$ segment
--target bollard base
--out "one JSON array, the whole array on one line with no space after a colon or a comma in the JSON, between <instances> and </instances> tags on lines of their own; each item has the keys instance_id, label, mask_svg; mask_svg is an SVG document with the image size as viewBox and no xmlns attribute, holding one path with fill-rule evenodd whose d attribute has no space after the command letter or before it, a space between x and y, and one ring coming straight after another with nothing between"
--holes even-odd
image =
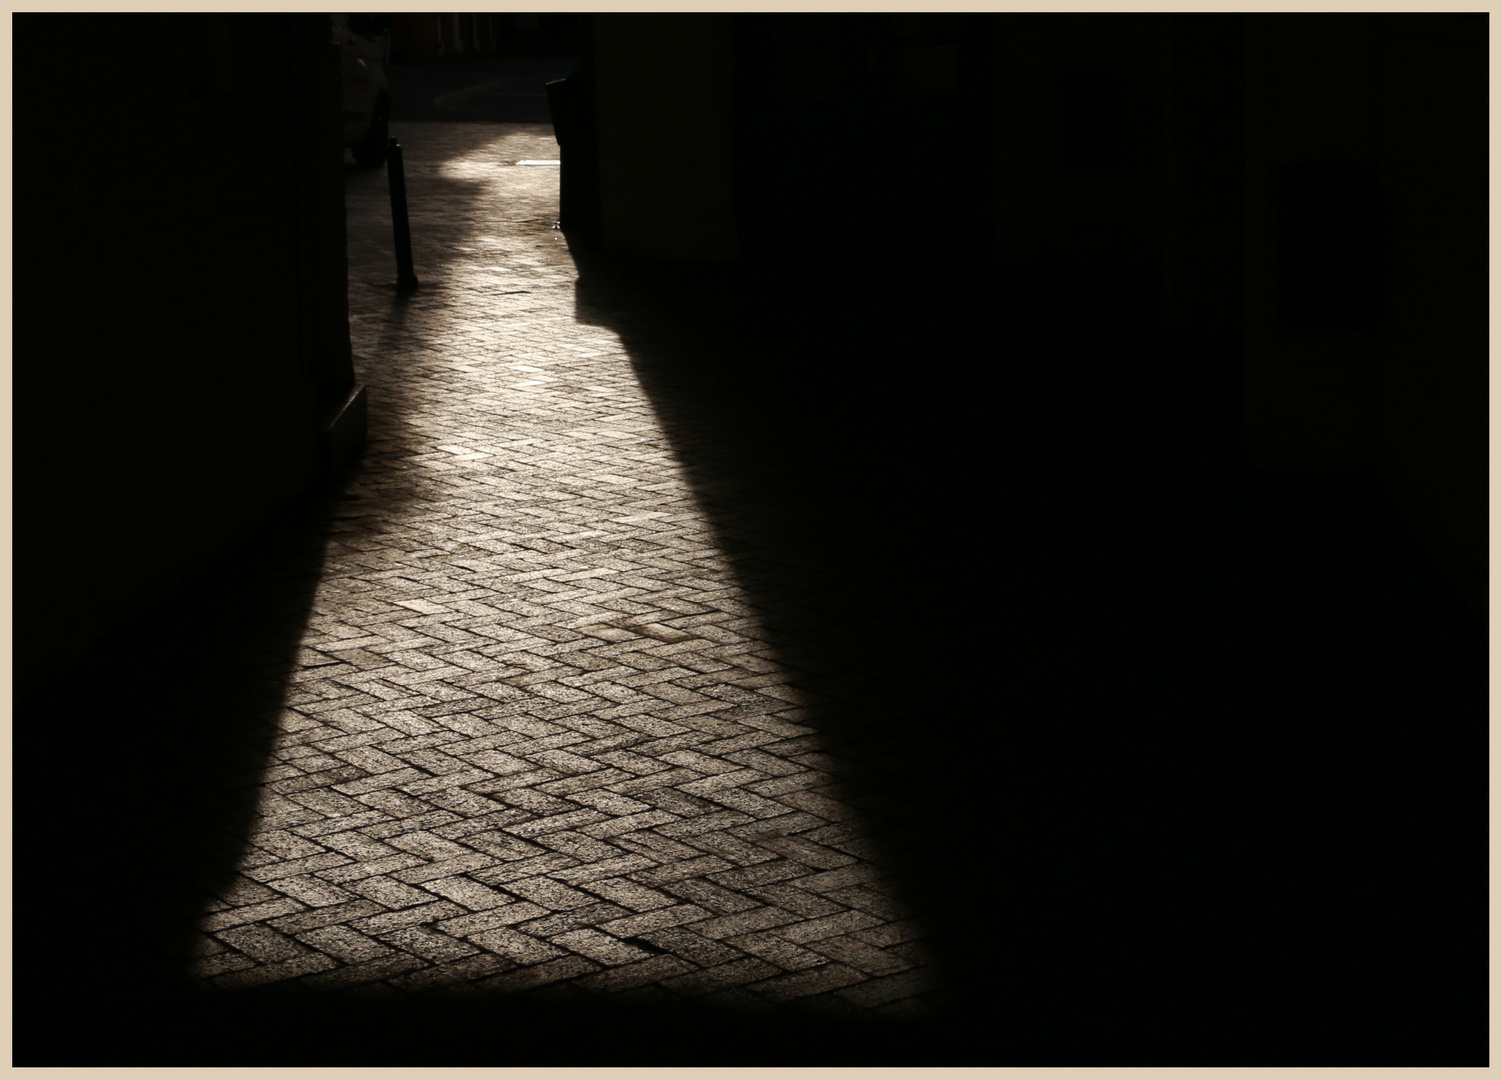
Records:
<instances>
[{"instance_id":1,"label":"bollard base","mask_svg":"<svg viewBox=\"0 0 1502 1080\"><path fill-rule=\"evenodd\" d=\"M315 437L315 482L320 486L326 486L342 475L359 456L367 435L367 394L364 384L353 384L341 396L318 420Z\"/></svg>"},{"instance_id":2,"label":"bollard base","mask_svg":"<svg viewBox=\"0 0 1502 1080\"><path fill-rule=\"evenodd\" d=\"M398 274L397 291L401 295L414 291L418 284L413 269L402 147L393 136L388 140L387 167L392 209L394 242Z\"/></svg>"}]
</instances>

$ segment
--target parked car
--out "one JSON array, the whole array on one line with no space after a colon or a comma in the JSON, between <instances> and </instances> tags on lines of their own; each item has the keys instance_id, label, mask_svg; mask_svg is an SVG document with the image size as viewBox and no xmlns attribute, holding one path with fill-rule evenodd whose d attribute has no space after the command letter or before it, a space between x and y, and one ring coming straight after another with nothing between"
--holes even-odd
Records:
<instances>
[{"instance_id":1,"label":"parked car","mask_svg":"<svg viewBox=\"0 0 1502 1080\"><path fill-rule=\"evenodd\" d=\"M357 165L367 168L379 167L385 162L389 135L390 97L382 51L372 35L358 32L350 16L337 14L332 17L333 41L340 47L343 89L343 144L351 150ZM360 25L357 29L370 30L368 26Z\"/></svg>"}]
</instances>

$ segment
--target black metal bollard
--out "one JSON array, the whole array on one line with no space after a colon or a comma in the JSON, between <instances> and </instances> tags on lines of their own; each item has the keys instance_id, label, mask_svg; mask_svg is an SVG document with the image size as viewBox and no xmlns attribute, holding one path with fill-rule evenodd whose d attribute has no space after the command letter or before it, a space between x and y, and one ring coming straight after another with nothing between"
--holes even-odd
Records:
<instances>
[{"instance_id":1,"label":"black metal bollard","mask_svg":"<svg viewBox=\"0 0 1502 1080\"><path fill-rule=\"evenodd\" d=\"M397 291L411 291L418 287L418 280L414 274L403 163L402 150L395 137L389 139L387 160L389 185L392 205L394 236L398 274Z\"/></svg>"}]
</instances>

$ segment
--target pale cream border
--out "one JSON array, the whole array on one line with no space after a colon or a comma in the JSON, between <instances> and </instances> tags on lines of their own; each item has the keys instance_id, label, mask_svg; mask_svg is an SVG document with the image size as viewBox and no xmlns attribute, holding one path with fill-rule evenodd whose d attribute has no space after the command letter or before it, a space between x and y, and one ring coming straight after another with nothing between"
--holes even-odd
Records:
<instances>
[{"instance_id":1,"label":"pale cream border","mask_svg":"<svg viewBox=\"0 0 1502 1080\"><path fill-rule=\"evenodd\" d=\"M13 469L12 334L12 268L13 264L12 199L12 102L7 99L0 139L3 143L5 210L4 231L7 256L0 270L5 284L3 304L5 331L3 349L5 378L0 393L4 406L0 414L0 451L4 464L0 485L4 488L3 523L0 539L4 554L3 590L5 619L0 628L4 649L0 678L4 697L5 740L0 749L0 782L3 786L3 800L0 804L0 913L3 917L0 934L0 968L3 972L4 1019L0 1021L6 1062L12 1059L11 1029L13 968L12 865L12 811L13 800L11 734L13 672L12 668L13 572ZM8 18L0 32L0 61L4 87L12 87L12 25Z\"/></svg>"},{"instance_id":2,"label":"pale cream border","mask_svg":"<svg viewBox=\"0 0 1502 1080\"><path fill-rule=\"evenodd\" d=\"M1087 1076L1105 1073L1138 1077L1239 1075L1296 1078L1334 1073L1415 1076L1484 1071L1479 1069L1239 1068L1011 1068L1001 1065L990 1068L673 1068L553 1069L459 1068L452 1069L356 1068L300 1069L289 1068L189 1069L117 1068L105 1069L11 1068L11 1072L52 1077L105 1073L155 1078L168 1074L199 1076L222 1075L248 1078L318 1076L366 1080L373 1077L418 1077L557 1078L563 1080L605 1074L621 1080L650 1080L665 1076L757 1078L767 1076L799 1080L803 1077L903 1076L1039 1078ZM1307 12L1434 11L1435 7L1417 3L1332 3L1308 4L1272 3L1225 4L1165 3L1139 6L1127 3L1074 3L1035 0L1014 5L965 2L940 4L941 11L1151 12L1191 12L1213 10L1260 12ZM727 11L827 11L910 10L920 5L894 2L789 4L630 4L617 0L600 3L544 3L535 9L541 11ZM9 738L3 750L5 801L0 846L4 853L3 930L6 1014L3 1023L8 1063L11 1044L11 846L11 759ZM131 6L132 10L201 10L219 7L237 11L319 10L314 4L228 4L216 2L204 4L177 3ZM9 378L0 392L7 405L3 420L4 487L11 490L12 404ZM30 4L13 7L11 12L96 10L124 5ZM4 117L5 188L9 194L12 173L11 110ZM4 85L10 89L12 61L11 22L6 20L3 35ZM434 11L479 12L496 11L495 4L457 3L436 6ZM1493 426L1489 442L1493 475L1502 463L1502 438ZM14 525L9 499L4 508L3 548L9 556ZM1489 4L1444 3L1444 11L1489 12ZM3 663L7 722L10 716L10 648ZM11 608L13 566L8 558L4 586L7 611ZM1502 398L1502 390L1494 381L1488 392L1493 414ZM4 352L7 375L12 370L11 339L7 333ZM1490 655L1493 670L1502 656L1502 647L1493 640ZM1491 585L1491 611L1495 613L1502 586ZM7 198L6 235L9 242L14 209ZM1502 521L1494 500L1490 521L1494 533ZM1491 1029L1496 1032L1499 1015L1494 986ZM1501 162L1494 144L1490 160L1493 176ZM1498 805L1494 795L1490 812L1494 830L1498 822ZM7 287L4 304L8 327L12 295ZM1492 24L1491 41L1494 53L1500 31ZM1499 99L1493 80L1491 94L1494 113ZM8 646L11 632L8 624L0 629ZM375 5L376 11L397 11L390 5ZM12 267L8 260L4 272L8 284ZM1494 908L1492 928L1494 938L1498 927ZM1494 283L1492 295L1495 307L1498 292ZM1491 880L1494 888L1499 878L1494 870Z\"/></svg>"}]
</instances>

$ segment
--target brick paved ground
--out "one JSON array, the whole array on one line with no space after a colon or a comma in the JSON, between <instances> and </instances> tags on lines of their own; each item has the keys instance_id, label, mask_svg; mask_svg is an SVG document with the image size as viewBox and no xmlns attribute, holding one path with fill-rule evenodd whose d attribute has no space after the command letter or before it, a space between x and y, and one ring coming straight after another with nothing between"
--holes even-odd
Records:
<instances>
[{"instance_id":1,"label":"brick paved ground","mask_svg":"<svg viewBox=\"0 0 1502 1080\"><path fill-rule=\"evenodd\" d=\"M871 857L874 824L845 798L839 763L807 716L817 691L794 683L745 594L616 333L578 318L573 260L555 225L558 169L515 164L557 155L547 127L413 124L407 143L415 256L424 288L408 301L392 296L389 219L382 176L351 174L349 200L353 343L375 407L367 451L326 554L244 857L203 923L196 973L226 991L295 979L306 986L515 991L561 982L599 993L658 991L735 1002L797 1002L906 1015L931 995L918 928Z\"/></svg>"},{"instance_id":2,"label":"brick paved ground","mask_svg":"<svg viewBox=\"0 0 1502 1080\"><path fill-rule=\"evenodd\" d=\"M270 524L17 712L17 876L18 1064L847 1065L1437 1063L1476 1019L1434 988L1486 984L1461 896L1484 896L1484 636L1465 626L1375 509L1261 482L1179 444L1153 392L1151 349L1106 302L1030 280L928 265L750 267L738 280L574 253L553 228L555 170L506 163L557 155L544 127L420 123L397 129L407 148L419 293L396 296L380 175L349 174L352 329L371 400L371 444L344 489Z\"/></svg>"}]
</instances>

